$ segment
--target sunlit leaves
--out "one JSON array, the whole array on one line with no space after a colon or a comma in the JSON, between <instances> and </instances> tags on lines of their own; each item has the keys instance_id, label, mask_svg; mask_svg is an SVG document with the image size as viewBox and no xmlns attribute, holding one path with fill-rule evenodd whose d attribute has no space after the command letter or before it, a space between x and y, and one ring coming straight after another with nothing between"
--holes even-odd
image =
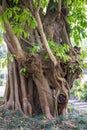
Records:
<instances>
[{"instance_id":1,"label":"sunlit leaves","mask_svg":"<svg viewBox=\"0 0 87 130\"><path fill-rule=\"evenodd\" d=\"M2 68L6 67L8 63L8 58L6 57L2 59L1 58L1 62Z\"/></svg>"},{"instance_id":2,"label":"sunlit leaves","mask_svg":"<svg viewBox=\"0 0 87 130\"><path fill-rule=\"evenodd\" d=\"M70 4L70 8L68 9L70 9L70 13L68 19L69 24L71 28L71 37L74 38L74 41L76 45L80 45L79 44L82 39L87 37L86 31L85 30L87 27L87 20L86 13L86 9L84 5L84 0L79 0L75 1L77 0L70 1L72 0L68 0L67 3L68 7Z\"/></svg>"},{"instance_id":3,"label":"sunlit leaves","mask_svg":"<svg viewBox=\"0 0 87 130\"><path fill-rule=\"evenodd\" d=\"M0 33L1 35L4 31L5 32L4 24L2 18L2 16L0 16Z\"/></svg>"},{"instance_id":4,"label":"sunlit leaves","mask_svg":"<svg viewBox=\"0 0 87 130\"><path fill-rule=\"evenodd\" d=\"M81 51L81 57L83 60L86 56L87 58L87 52Z\"/></svg>"},{"instance_id":5,"label":"sunlit leaves","mask_svg":"<svg viewBox=\"0 0 87 130\"><path fill-rule=\"evenodd\" d=\"M43 9L48 6L49 0L41 0L41 8L43 8Z\"/></svg>"},{"instance_id":6,"label":"sunlit leaves","mask_svg":"<svg viewBox=\"0 0 87 130\"><path fill-rule=\"evenodd\" d=\"M69 52L69 46L66 44L58 46L57 44L52 41L50 41L48 42L51 49L54 55L58 58L64 61L65 62L70 60L70 57L65 53L68 52ZM47 55L44 57L47 58Z\"/></svg>"},{"instance_id":7,"label":"sunlit leaves","mask_svg":"<svg viewBox=\"0 0 87 130\"><path fill-rule=\"evenodd\" d=\"M32 15L27 9L23 9L22 11L20 10L17 11L19 12L15 12L14 20L18 23L19 22L23 25L25 25L27 23L29 27L34 28L37 26L36 20L35 19ZM19 15L19 13L20 13L20 14Z\"/></svg>"},{"instance_id":8,"label":"sunlit leaves","mask_svg":"<svg viewBox=\"0 0 87 130\"><path fill-rule=\"evenodd\" d=\"M10 54L12 55L6 56L3 58L2 56L1 60L1 64L3 68L7 66L8 62L9 61L13 62L16 56L14 54Z\"/></svg>"},{"instance_id":9,"label":"sunlit leaves","mask_svg":"<svg viewBox=\"0 0 87 130\"><path fill-rule=\"evenodd\" d=\"M21 26L17 24L17 25L14 26L13 29L16 35L19 37L23 34L24 34L24 37L27 38L28 37L28 33L21 27L23 26Z\"/></svg>"},{"instance_id":10,"label":"sunlit leaves","mask_svg":"<svg viewBox=\"0 0 87 130\"><path fill-rule=\"evenodd\" d=\"M44 8L48 6L49 0L40 0L40 7L44 9ZM39 3L38 0L33 0L34 6L34 8L38 8Z\"/></svg>"},{"instance_id":11,"label":"sunlit leaves","mask_svg":"<svg viewBox=\"0 0 87 130\"><path fill-rule=\"evenodd\" d=\"M18 4L19 0L13 0L14 3Z\"/></svg>"},{"instance_id":12,"label":"sunlit leaves","mask_svg":"<svg viewBox=\"0 0 87 130\"><path fill-rule=\"evenodd\" d=\"M3 42L3 32L5 32L5 30L2 18L0 15L0 44L4 43Z\"/></svg>"},{"instance_id":13,"label":"sunlit leaves","mask_svg":"<svg viewBox=\"0 0 87 130\"><path fill-rule=\"evenodd\" d=\"M3 40L3 36L4 35L0 34L0 44L2 44Z\"/></svg>"},{"instance_id":14,"label":"sunlit leaves","mask_svg":"<svg viewBox=\"0 0 87 130\"><path fill-rule=\"evenodd\" d=\"M23 34L25 38L29 37L29 35L28 31L25 30L25 28L26 24L28 28L29 27L35 29L37 25L37 23L35 19L29 11L30 10L24 9L26 8L21 9L20 7L15 6L12 8L8 8L5 12L5 14L4 14L7 19L11 19L12 17L11 24L16 35L19 37Z\"/></svg>"},{"instance_id":15,"label":"sunlit leaves","mask_svg":"<svg viewBox=\"0 0 87 130\"><path fill-rule=\"evenodd\" d=\"M77 88L73 89L73 93L80 99L87 100L87 82L86 81L84 82L80 82L82 81L78 79L75 81L75 85L76 87Z\"/></svg>"},{"instance_id":16,"label":"sunlit leaves","mask_svg":"<svg viewBox=\"0 0 87 130\"><path fill-rule=\"evenodd\" d=\"M38 52L39 52L40 48L36 43L33 48L27 48L29 53L32 53L33 55Z\"/></svg>"},{"instance_id":17,"label":"sunlit leaves","mask_svg":"<svg viewBox=\"0 0 87 130\"><path fill-rule=\"evenodd\" d=\"M36 28L37 24L37 23L34 17L32 15L31 17L31 22L29 23L28 21L28 26L29 26L34 29Z\"/></svg>"},{"instance_id":18,"label":"sunlit leaves","mask_svg":"<svg viewBox=\"0 0 87 130\"><path fill-rule=\"evenodd\" d=\"M12 16L12 9L10 8L6 10L4 15L6 19L10 19Z\"/></svg>"}]
</instances>

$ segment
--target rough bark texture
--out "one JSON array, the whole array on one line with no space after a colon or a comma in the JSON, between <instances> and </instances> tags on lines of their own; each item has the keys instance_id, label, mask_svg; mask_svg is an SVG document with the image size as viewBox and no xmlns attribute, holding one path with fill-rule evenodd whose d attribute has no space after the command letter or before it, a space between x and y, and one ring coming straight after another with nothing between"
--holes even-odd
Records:
<instances>
[{"instance_id":1,"label":"rough bark texture","mask_svg":"<svg viewBox=\"0 0 87 130\"><path fill-rule=\"evenodd\" d=\"M4 38L6 42L8 50L8 56L12 54L16 55L13 62L12 63L9 59L8 66L8 77L6 87L3 104L1 107L7 108L13 110L18 109L22 111L24 113L28 115L33 116L39 114L44 113L48 119L52 119L54 117L58 115L65 115L66 111L66 109L70 94L70 90L73 84L74 79L77 78L81 71L78 67L79 63L78 60L78 56L74 49L71 45L69 37L68 29L66 25L66 15L68 14L64 14L63 9L64 8L61 0L59 1L58 10L52 10L51 6L52 6L53 2L54 1L50 0L47 10L47 14L43 16L40 11L39 8L35 10L35 14L31 7L32 3L31 0L23 1L21 0L18 6L22 6L23 3L27 9L28 7L34 16L35 16L38 26L36 29L28 29L30 34L29 38L25 39L23 36L18 40L11 28L9 22L5 22L5 18L4 20L4 24L7 32L4 36ZM68 54L71 58L71 60L65 63L61 60L56 58L52 53L48 45L48 41L46 40L51 40L55 41L58 46L65 43L69 45L70 46L70 50ZM34 42L37 42L41 49L40 50L37 54L31 54L27 52L27 47L33 48L32 47L34 46ZM26 75L24 75L21 71L22 67L26 69ZM44 56L45 53L48 53L49 57L48 59L45 59ZM74 73L70 71L70 66L72 65L74 69ZM9 3L9 0L6 4L7 7L14 6ZM0 13L1 15L3 11L3 4L1 8L0 6ZM9 25L9 28L6 26ZM27 6L30 5L30 7Z\"/></svg>"}]
</instances>

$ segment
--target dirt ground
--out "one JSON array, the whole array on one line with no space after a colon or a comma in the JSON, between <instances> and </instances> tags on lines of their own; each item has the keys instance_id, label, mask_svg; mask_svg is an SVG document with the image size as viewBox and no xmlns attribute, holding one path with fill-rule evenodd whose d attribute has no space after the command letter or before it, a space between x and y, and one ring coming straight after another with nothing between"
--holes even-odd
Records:
<instances>
[{"instance_id":1,"label":"dirt ground","mask_svg":"<svg viewBox=\"0 0 87 130\"><path fill-rule=\"evenodd\" d=\"M74 112L69 113L68 117L61 117L63 116L58 117L55 119L51 121L47 120L46 119L44 115L40 115L36 117L32 118L31 118L27 116L23 115L23 113L18 110L14 111L14 112L6 110L7 109L0 109L0 130L87 130L87 116L83 115L79 115L78 113Z\"/></svg>"}]
</instances>

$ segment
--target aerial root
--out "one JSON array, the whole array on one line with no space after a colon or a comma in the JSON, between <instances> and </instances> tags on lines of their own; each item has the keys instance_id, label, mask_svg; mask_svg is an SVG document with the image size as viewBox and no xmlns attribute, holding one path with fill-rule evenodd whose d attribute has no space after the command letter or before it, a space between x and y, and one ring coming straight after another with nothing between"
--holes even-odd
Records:
<instances>
[{"instance_id":1,"label":"aerial root","mask_svg":"<svg viewBox=\"0 0 87 130\"><path fill-rule=\"evenodd\" d=\"M13 110L15 109L15 105L14 101L10 100L4 104L0 106L0 108L3 108Z\"/></svg>"},{"instance_id":2,"label":"aerial root","mask_svg":"<svg viewBox=\"0 0 87 130\"><path fill-rule=\"evenodd\" d=\"M30 103L27 98L24 98L23 101L23 110L26 115L32 116L32 107Z\"/></svg>"}]
</instances>

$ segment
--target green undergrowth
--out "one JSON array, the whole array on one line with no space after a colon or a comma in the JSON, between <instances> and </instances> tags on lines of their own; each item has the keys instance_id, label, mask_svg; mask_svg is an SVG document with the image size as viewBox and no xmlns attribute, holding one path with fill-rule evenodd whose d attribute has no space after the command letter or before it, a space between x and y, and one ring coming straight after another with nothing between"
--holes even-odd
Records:
<instances>
[{"instance_id":1,"label":"green undergrowth","mask_svg":"<svg viewBox=\"0 0 87 130\"><path fill-rule=\"evenodd\" d=\"M31 118L28 116L23 115L19 110L14 111L14 112L3 109L0 109L0 130L2 129L5 130L5 129L12 130L12 129L17 130L15 129L20 130L87 130L87 116L83 115L81 115L77 113L74 111L71 112L68 116L68 117L59 116L55 119L50 121L46 119L44 115L35 116L34 118Z\"/></svg>"},{"instance_id":2,"label":"green undergrowth","mask_svg":"<svg viewBox=\"0 0 87 130\"><path fill-rule=\"evenodd\" d=\"M87 81L86 81L82 83L78 78L75 82L75 86L72 91L73 94L79 98L77 99L84 99L82 100L87 101Z\"/></svg>"}]
</instances>

